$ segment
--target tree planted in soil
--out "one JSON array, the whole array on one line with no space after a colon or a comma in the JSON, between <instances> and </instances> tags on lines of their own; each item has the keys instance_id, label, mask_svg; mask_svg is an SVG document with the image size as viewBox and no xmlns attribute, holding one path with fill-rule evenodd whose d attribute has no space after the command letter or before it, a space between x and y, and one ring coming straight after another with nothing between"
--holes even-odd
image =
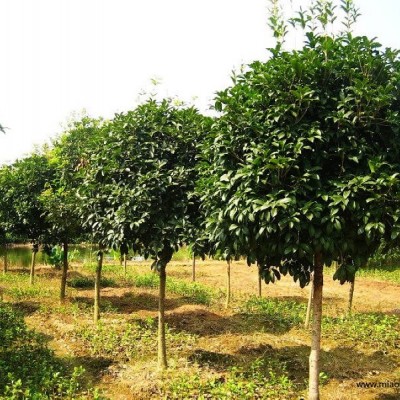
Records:
<instances>
[{"instance_id":1,"label":"tree planted in soil","mask_svg":"<svg viewBox=\"0 0 400 400\"><path fill-rule=\"evenodd\" d=\"M378 247L382 237L391 243L399 237L400 149L400 85L400 63L397 51L382 49L378 43L365 37L354 37L348 30L334 37L327 34L327 27L336 16L328 2L316 1L316 7L309 12L302 12L293 23L304 27L306 38L303 49L285 52L279 42L268 62L256 61L234 80L233 85L218 94L214 107L223 114L215 125L212 138L205 150L206 168L203 200L210 239L223 249L229 237L230 246L246 255L249 264L258 263L262 268L263 279L268 283L288 273L303 287L310 282L310 273L314 271L312 339L309 363L309 399L319 399L319 361L322 305L323 265L350 257L355 266L362 266ZM346 14L345 23L350 26L357 13L351 1L342 1Z\"/></svg>"},{"instance_id":2,"label":"tree planted in soil","mask_svg":"<svg viewBox=\"0 0 400 400\"><path fill-rule=\"evenodd\" d=\"M116 115L114 119L105 125L101 145L91 159L89 168L81 194L85 206L86 224L91 227L100 244L118 249L126 243L137 253L154 259L152 267L159 274L160 280L159 307L159 366L162 370L167 366L164 317L165 305L166 267L175 251L185 242L187 228L196 217L197 206L192 200L194 185L197 144L208 127L210 120L202 116L193 108L176 107L166 100L159 102L149 100L132 111Z\"/></svg>"},{"instance_id":3,"label":"tree planted in soil","mask_svg":"<svg viewBox=\"0 0 400 400\"><path fill-rule=\"evenodd\" d=\"M31 284L34 284L36 256L39 249L39 244L48 242L49 226L45 217L45 211L40 201L40 196L45 188L47 183L53 179L54 171L49 162L47 155L38 153L29 155L23 159L16 161L9 166L3 168L1 175L2 175L1 202L3 211L1 219L4 219L3 225L9 234L28 241L32 244L32 255L30 277ZM7 206L7 211L3 210Z\"/></svg>"}]
</instances>

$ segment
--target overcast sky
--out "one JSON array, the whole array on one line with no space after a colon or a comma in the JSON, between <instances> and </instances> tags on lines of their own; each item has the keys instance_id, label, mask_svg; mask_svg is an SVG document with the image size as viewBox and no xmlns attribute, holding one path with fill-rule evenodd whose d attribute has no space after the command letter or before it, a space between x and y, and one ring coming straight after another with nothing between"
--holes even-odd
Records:
<instances>
[{"instance_id":1,"label":"overcast sky","mask_svg":"<svg viewBox=\"0 0 400 400\"><path fill-rule=\"evenodd\" d=\"M102 116L110 119L114 113L133 109L140 99L139 93L153 91L151 79L156 78L162 82L156 89L164 96L176 96L186 101L191 101L203 111L207 109L217 91L229 86L231 70L256 59L266 60L268 53L265 49L274 45L267 24L268 0L0 0L0 124L7 127L6 135L0 134L0 163L11 161L32 151L35 144L41 145L62 131L62 125L75 113L81 113L83 108L93 117ZM400 0L357 0L362 14L355 32L377 38L384 46L400 48ZM298 9L297 4L307 4L306 0L282 0L288 11Z\"/></svg>"}]
</instances>

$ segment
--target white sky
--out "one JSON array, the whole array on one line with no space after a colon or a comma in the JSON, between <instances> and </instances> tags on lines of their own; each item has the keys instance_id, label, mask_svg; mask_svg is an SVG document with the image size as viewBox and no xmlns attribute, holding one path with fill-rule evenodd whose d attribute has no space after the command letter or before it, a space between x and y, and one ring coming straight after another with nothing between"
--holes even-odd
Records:
<instances>
[{"instance_id":1,"label":"white sky","mask_svg":"<svg viewBox=\"0 0 400 400\"><path fill-rule=\"evenodd\" d=\"M6 135L0 134L0 163L11 161L33 150L35 144L41 145L62 131L62 126L73 112L80 113L83 108L93 117L102 116L109 119L116 112L126 111L135 107L141 91L153 91L150 78L160 78L162 83L157 89L163 96L176 96L186 101L192 101L204 112L211 103L215 92L229 86L231 70L256 59L267 59L266 48L274 44L267 26L268 0L0 0L0 124L8 128ZM362 14L356 28L356 33L378 38L385 47L400 48L400 0L357 0ZM298 9L297 4L307 5L307 0L281 0L289 8Z\"/></svg>"}]
</instances>

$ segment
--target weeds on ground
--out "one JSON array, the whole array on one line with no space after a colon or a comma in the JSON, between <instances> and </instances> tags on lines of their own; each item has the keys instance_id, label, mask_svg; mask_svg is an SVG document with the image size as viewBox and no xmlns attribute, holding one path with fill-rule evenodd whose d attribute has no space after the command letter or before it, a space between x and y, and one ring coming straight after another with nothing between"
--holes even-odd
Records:
<instances>
[{"instance_id":1,"label":"weeds on ground","mask_svg":"<svg viewBox=\"0 0 400 400\"><path fill-rule=\"evenodd\" d=\"M77 276L72 278L68 280L68 286L73 287L71 288L89 289L94 288L94 283L95 281L93 277L90 277L82 275L83 276ZM115 279L110 278L106 277L102 277L100 282L102 288L103 287L118 287L118 285Z\"/></svg>"},{"instance_id":2,"label":"weeds on ground","mask_svg":"<svg viewBox=\"0 0 400 400\"><path fill-rule=\"evenodd\" d=\"M193 375L185 375L171 381L163 387L163 394L165 398L178 399L186 398L205 399L270 399L276 400L293 398L296 391L295 384L289 379L285 364L275 360L258 358L247 367L231 367L226 374L221 374L206 380L202 379L200 372Z\"/></svg>"},{"instance_id":3,"label":"weeds on ground","mask_svg":"<svg viewBox=\"0 0 400 400\"><path fill-rule=\"evenodd\" d=\"M75 336L80 339L83 339L85 346L89 351L90 355L118 359L122 359L126 361L132 360L138 358L154 357L157 350L157 321L150 318L143 320L138 320L130 322L106 323L102 321L96 326L86 326L75 331ZM182 332L177 332L167 327L166 328L166 339L168 343L168 348L171 353L182 352L192 349L196 341L196 336Z\"/></svg>"},{"instance_id":4,"label":"weeds on ground","mask_svg":"<svg viewBox=\"0 0 400 400\"><path fill-rule=\"evenodd\" d=\"M280 332L291 329L291 328L299 325L303 322L306 309L306 305L295 301L270 298L263 298L252 296L239 308L239 312L241 313L252 322L262 323L264 327L275 332Z\"/></svg>"},{"instance_id":5,"label":"weeds on ground","mask_svg":"<svg viewBox=\"0 0 400 400\"><path fill-rule=\"evenodd\" d=\"M359 269L356 274L356 282L358 277L365 278L377 281L385 281L400 284L400 263L391 264L385 265L386 264L379 265L378 263L374 263L370 260L369 264L365 267ZM333 276L337 268L330 266L332 267L325 267L326 272L325 272L327 276Z\"/></svg>"},{"instance_id":6,"label":"weeds on ground","mask_svg":"<svg viewBox=\"0 0 400 400\"><path fill-rule=\"evenodd\" d=\"M387 266L382 269L377 269L369 267L364 269L360 269L357 273L357 276L369 278L372 278L376 280L380 280L387 281L400 284L400 269L397 265L395 266Z\"/></svg>"},{"instance_id":7,"label":"weeds on ground","mask_svg":"<svg viewBox=\"0 0 400 400\"><path fill-rule=\"evenodd\" d=\"M10 306L0 302L0 399L33 399L38 400L63 398L64 399L99 399L98 393L84 390L81 378L84 371L82 367L75 368L71 373L55 356L53 352L47 347L43 337L33 331L27 329L22 316Z\"/></svg>"},{"instance_id":8,"label":"weeds on ground","mask_svg":"<svg viewBox=\"0 0 400 400\"><path fill-rule=\"evenodd\" d=\"M87 303L81 302L67 302L62 304L59 303L53 304L40 303L38 310L40 314L50 316L51 314L62 315L69 315L75 317L91 314L93 313L93 309L92 305Z\"/></svg>"},{"instance_id":9,"label":"weeds on ground","mask_svg":"<svg viewBox=\"0 0 400 400\"><path fill-rule=\"evenodd\" d=\"M370 345L377 349L382 350L390 348L400 348L400 319L398 316L373 313L357 313L349 316L340 318L336 317L323 317L323 329L324 335L330 336L336 340L340 340L360 343L362 345Z\"/></svg>"},{"instance_id":10,"label":"weeds on ground","mask_svg":"<svg viewBox=\"0 0 400 400\"><path fill-rule=\"evenodd\" d=\"M197 304L210 305L214 296L213 291L208 287L198 283L194 282L189 283L182 280L169 277L166 286L168 292L180 295L188 299L192 303ZM158 288L159 284L159 278L157 274L153 273L135 275L130 278L133 285L137 287L154 288Z\"/></svg>"},{"instance_id":11,"label":"weeds on ground","mask_svg":"<svg viewBox=\"0 0 400 400\"><path fill-rule=\"evenodd\" d=\"M16 284L21 284L25 283L28 284L29 279L29 275L21 273L17 273L13 272L11 273L9 272L5 274L0 274L0 283L7 283L15 285Z\"/></svg>"},{"instance_id":12,"label":"weeds on ground","mask_svg":"<svg viewBox=\"0 0 400 400\"><path fill-rule=\"evenodd\" d=\"M41 277L37 276L36 279L35 285L31 285L29 282L29 276L25 274L15 273L8 273L6 274L0 275L0 284L5 284L7 294L13 299L18 301L23 300L31 300L34 298L46 298L51 297L55 294L58 289L46 287L43 287L42 283L46 282Z\"/></svg>"}]
</instances>

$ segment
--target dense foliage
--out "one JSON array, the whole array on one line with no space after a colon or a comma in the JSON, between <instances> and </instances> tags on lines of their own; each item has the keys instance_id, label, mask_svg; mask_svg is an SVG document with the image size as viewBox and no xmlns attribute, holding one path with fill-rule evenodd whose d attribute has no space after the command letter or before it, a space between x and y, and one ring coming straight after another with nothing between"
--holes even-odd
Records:
<instances>
[{"instance_id":1,"label":"dense foliage","mask_svg":"<svg viewBox=\"0 0 400 400\"><path fill-rule=\"evenodd\" d=\"M47 346L42 336L28 329L24 321L23 316L4 303L0 302L0 399L36 399L40 400L62 398L90 398L84 395L79 378L83 372L83 368L76 368L73 372L69 371Z\"/></svg>"},{"instance_id":2,"label":"dense foliage","mask_svg":"<svg viewBox=\"0 0 400 400\"><path fill-rule=\"evenodd\" d=\"M2 220L2 225L5 230L32 243L36 244L47 241L48 225L44 214L44 210L40 201L40 195L44 191L46 186L53 178L54 172L49 164L48 159L44 154L33 154L18 161L11 165L2 167L0 172L1 188L0 213Z\"/></svg>"},{"instance_id":3,"label":"dense foliage","mask_svg":"<svg viewBox=\"0 0 400 400\"><path fill-rule=\"evenodd\" d=\"M249 263L257 261L267 269L276 265L282 273L289 272L305 286L315 252L322 252L324 262L330 264L332 260L346 260L347 255L358 266L364 263L377 248L382 237L392 240L397 238L399 233L398 216L399 171L399 114L400 88L399 83L400 65L397 52L388 49L381 51L379 44L364 37L353 37L349 34L335 38L309 33L307 45L300 51L276 53L268 62L254 62L247 72L239 76L233 86L219 94L216 105L224 113L216 124L214 136L206 148L208 161L203 182L203 199L207 213L209 231L219 247L231 247L233 252L246 252ZM265 274L266 281L270 281L269 274Z\"/></svg>"},{"instance_id":4,"label":"dense foliage","mask_svg":"<svg viewBox=\"0 0 400 400\"><path fill-rule=\"evenodd\" d=\"M79 191L85 224L90 227L97 241L105 246L118 248L125 243L129 244L134 250L158 260L162 258L164 263L169 261L173 253L185 239L186 231L199 206L190 194L194 187L197 144L210 122L192 108L181 108L173 107L168 100L161 102L149 101L134 110L124 114L119 114L102 128L103 138L99 146L91 156L84 182Z\"/></svg>"}]
</instances>

